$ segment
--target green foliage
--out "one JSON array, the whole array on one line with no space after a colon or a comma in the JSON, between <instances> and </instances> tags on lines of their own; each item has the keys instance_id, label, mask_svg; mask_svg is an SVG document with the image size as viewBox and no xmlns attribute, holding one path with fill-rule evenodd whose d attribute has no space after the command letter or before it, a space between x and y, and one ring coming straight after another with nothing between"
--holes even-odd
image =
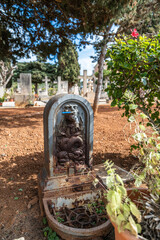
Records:
<instances>
[{"instance_id":1,"label":"green foliage","mask_svg":"<svg viewBox=\"0 0 160 240\"><path fill-rule=\"evenodd\" d=\"M48 91L48 95L51 96L55 95L57 91L57 87L52 87L54 88L49 88Z\"/></svg>"},{"instance_id":2,"label":"green foliage","mask_svg":"<svg viewBox=\"0 0 160 240\"><path fill-rule=\"evenodd\" d=\"M43 233L44 235L47 239L48 240L59 240L59 238L56 233L55 231L54 233L50 227L46 227L43 229Z\"/></svg>"},{"instance_id":3,"label":"green foliage","mask_svg":"<svg viewBox=\"0 0 160 240\"><path fill-rule=\"evenodd\" d=\"M107 212L110 217L112 221L116 223L119 231L122 231L126 229L136 236L137 236L141 229L141 225L140 227L139 223L141 220L141 216L140 212L134 203L128 198L126 189L125 188L123 182L121 178L118 174L116 174L115 170L113 167L113 163L109 161L106 161L105 164L106 172L107 170L106 184L108 188L108 191L106 195L107 200L107 204L106 208Z\"/></svg>"},{"instance_id":4,"label":"green foliage","mask_svg":"<svg viewBox=\"0 0 160 240\"><path fill-rule=\"evenodd\" d=\"M17 0L13 1L1 1L0 6L0 20L1 24L0 33L0 59L5 57L15 59L18 57L27 56L32 52L39 52L43 57L57 54L57 49L61 47L60 44L62 39L68 38L72 39L78 35L82 43L85 44L85 40L88 35L92 35L101 30L107 24L109 20L116 15L119 11L129 0L114 1L106 0L92 0L66 1L68 0L48 1L42 0L36 1Z\"/></svg>"},{"instance_id":5,"label":"green foliage","mask_svg":"<svg viewBox=\"0 0 160 240\"><path fill-rule=\"evenodd\" d=\"M123 8L121 14L115 23L119 25L118 33L130 33L130 29L132 29L136 28L140 34L147 33L153 34L157 33L160 29L160 23L159 19L160 13L160 3L156 0L139 0L135 1L130 1L129 5L128 3L126 7L127 8Z\"/></svg>"},{"instance_id":6,"label":"green foliage","mask_svg":"<svg viewBox=\"0 0 160 240\"><path fill-rule=\"evenodd\" d=\"M49 226L45 226L47 227L43 228L43 233L47 240L59 240L59 238L56 233L57 232L52 231L52 230ZM47 220L44 216L43 220L43 224L46 225L47 225Z\"/></svg>"},{"instance_id":7,"label":"green foliage","mask_svg":"<svg viewBox=\"0 0 160 240\"><path fill-rule=\"evenodd\" d=\"M160 49L160 33L151 38L147 38L145 35L141 36L137 39L133 39L125 36L116 40L115 44L113 44L107 52L108 64L108 69L111 70L109 76L111 84L109 85L107 90L109 94L113 99L112 105L117 105L125 109L125 115L129 118L131 114L135 112L135 108L138 107L147 116L149 121L156 125L160 123L159 111L160 103Z\"/></svg>"},{"instance_id":8,"label":"green foliage","mask_svg":"<svg viewBox=\"0 0 160 240\"><path fill-rule=\"evenodd\" d=\"M134 174L136 180L134 184L138 187L143 183L145 183L152 194L156 194L160 195L160 190L159 192L160 186L160 139L159 134L151 125L149 129L146 126L146 120L145 122L146 117L143 113L139 113L137 110L135 115L134 113L134 121L132 121L132 124L135 123L135 134L133 134L133 137L138 146L139 146L138 150L138 156L140 164L140 165L133 174ZM139 125L138 121L142 122ZM141 121L140 120L141 117Z\"/></svg>"},{"instance_id":9,"label":"green foliage","mask_svg":"<svg viewBox=\"0 0 160 240\"><path fill-rule=\"evenodd\" d=\"M0 97L0 102L4 102L4 97L2 97L1 99Z\"/></svg>"},{"instance_id":10,"label":"green foliage","mask_svg":"<svg viewBox=\"0 0 160 240\"><path fill-rule=\"evenodd\" d=\"M15 70L13 77L13 81L17 81L17 78L19 78L20 73L31 73L32 75L32 82L35 83L43 83L43 81L42 81L45 77L46 76L52 81L56 80L57 78L57 66L55 64L53 65L49 63L39 62L36 61L32 62L27 62L19 63L17 64L18 68L18 69Z\"/></svg>"},{"instance_id":11,"label":"green foliage","mask_svg":"<svg viewBox=\"0 0 160 240\"><path fill-rule=\"evenodd\" d=\"M131 113L129 119L130 124L135 126L135 134L132 135L137 145L133 145L132 147L138 150L137 154L139 161L139 168L136 164L136 170L131 172L135 178L135 185L139 188L143 182L148 188L149 193L150 192L152 197L156 196L156 202L160 196L160 138L159 133L152 123L148 129L147 122L148 116L138 110L138 105L133 102L137 100L137 97L130 91L126 91L125 96L126 104L128 104L128 108ZM116 223L120 232L126 229L136 236L141 232L141 225L139 224L141 221L141 216L140 212L135 204L128 198L127 193L122 180L120 176L116 174L115 170L112 162L106 161L105 165L107 172L106 183L108 190L106 195L107 203L106 210L112 221ZM148 216L148 209L150 213L149 227L159 221L159 217L155 214L159 209L159 205L151 199L150 203L151 203L149 207L149 198L144 196L144 199L147 200L146 205L144 202L144 209ZM154 203L157 209L155 212Z\"/></svg>"},{"instance_id":12,"label":"green foliage","mask_svg":"<svg viewBox=\"0 0 160 240\"><path fill-rule=\"evenodd\" d=\"M103 71L103 81L110 75L110 71L105 69ZM98 79L98 74L100 73L96 72L95 75Z\"/></svg>"},{"instance_id":13,"label":"green foliage","mask_svg":"<svg viewBox=\"0 0 160 240\"><path fill-rule=\"evenodd\" d=\"M69 86L71 86L75 83L79 81L78 77L80 73L80 67L78 61L78 54L76 50L76 48L72 43L71 41L67 40L63 43L64 47L62 47L58 55L58 61L59 65L58 70L59 75L62 77L62 80L67 81L69 82Z\"/></svg>"},{"instance_id":14,"label":"green foliage","mask_svg":"<svg viewBox=\"0 0 160 240\"><path fill-rule=\"evenodd\" d=\"M64 219L60 217L57 217L57 221L61 223L62 222L64 222Z\"/></svg>"}]
</instances>

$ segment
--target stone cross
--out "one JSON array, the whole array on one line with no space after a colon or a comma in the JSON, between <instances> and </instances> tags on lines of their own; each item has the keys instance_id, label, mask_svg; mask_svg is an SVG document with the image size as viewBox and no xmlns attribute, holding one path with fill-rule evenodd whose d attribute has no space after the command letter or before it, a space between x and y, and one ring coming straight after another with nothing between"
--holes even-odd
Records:
<instances>
[{"instance_id":1,"label":"stone cross","mask_svg":"<svg viewBox=\"0 0 160 240\"><path fill-rule=\"evenodd\" d=\"M47 97L48 95L48 82L50 82L50 78L49 80L47 76L46 75L44 80L43 78L43 82L45 82L45 90Z\"/></svg>"},{"instance_id":2,"label":"stone cross","mask_svg":"<svg viewBox=\"0 0 160 240\"><path fill-rule=\"evenodd\" d=\"M93 78L92 74L91 76L87 76L87 70L83 70L83 75L81 75L78 77L79 79L83 78L83 96L86 96L87 90L87 81L88 79L92 79Z\"/></svg>"}]
</instances>

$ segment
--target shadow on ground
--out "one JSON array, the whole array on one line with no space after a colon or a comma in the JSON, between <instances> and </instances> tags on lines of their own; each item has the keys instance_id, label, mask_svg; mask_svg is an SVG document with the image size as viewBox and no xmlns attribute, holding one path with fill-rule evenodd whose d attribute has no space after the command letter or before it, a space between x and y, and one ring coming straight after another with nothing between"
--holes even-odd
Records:
<instances>
[{"instance_id":1,"label":"shadow on ground","mask_svg":"<svg viewBox=\"0 0 160 240\"><path fill-rule=\"evenodd\" d=\"M125 156L125 157L123 156L119 153L94 153L93 156L93 163L94 165L96 161L96 164L100 164L106 162L104 161L109 160L113 162L118 166L125 169L125 170L129 171L131 167L132 166L138 162L138 159L136 158L132 155Z\"/></svg>"}]
</instances>

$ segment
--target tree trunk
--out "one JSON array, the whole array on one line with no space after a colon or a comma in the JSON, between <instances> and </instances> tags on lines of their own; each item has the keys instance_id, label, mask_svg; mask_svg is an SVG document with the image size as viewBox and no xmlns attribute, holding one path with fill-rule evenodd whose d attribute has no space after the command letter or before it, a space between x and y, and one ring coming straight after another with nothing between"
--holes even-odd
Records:
<instances>
[{"instance_id":1,"label":"tree trunk","mask_svg":"<svg viewBox=\"0 0 160 240\"><path fill-rule=\"evenodd\" d=\"M103 78L103 69L104 61L106 53L107 46L108 40L108 34L112 26L112 24L108 26L108 28L105 33L103 39L103 44L101 48L101 51L98 63L99 63L98 68L99 69L98 73L98 77L96 91L94 101L93 108L94 114L96 117L98 109L98 105L99 101L102 88Z\"/></svg>"},{"instance_id":2,"label":"tree trunk","mask_svg":"<svg viewBox=\"0 0 160 240\"><path fill-rule=\"evenodd\" d=\"M35 83L35 94L38 94L38 83Z\"/></svg>"}]
</instances>

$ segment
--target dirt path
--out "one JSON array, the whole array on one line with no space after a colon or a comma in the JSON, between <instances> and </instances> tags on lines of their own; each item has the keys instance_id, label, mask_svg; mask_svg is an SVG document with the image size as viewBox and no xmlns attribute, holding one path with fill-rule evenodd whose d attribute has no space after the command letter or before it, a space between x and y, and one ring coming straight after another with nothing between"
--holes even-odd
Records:
<instances>
[{"instance_id":1,"label":"dirt path","mask_svg":"<svg viewBox=\"0 0 160 240\"><path fill-rule=\"evenodd\" d=\"M42 240L44 239L42 230L43 226L38 203L37 176L43 164L43 153L44 149L43 144L43 108L29 108L27 109L0 109L0 170L0 224L0 235L2 240L12 240L15 238L25 237L25 240ZM130 155L130 143L126 142L125 135L129 135L126 118L121 118L122 111L118 111L117 108L112 108L108 106L100 106L98 115L95 117L94 134L94 164L103 162L107 159L113 160L117 165L128 170L136 160ZM29 208L30 200L33 205Z\"/></svg>"}]
</instances>

